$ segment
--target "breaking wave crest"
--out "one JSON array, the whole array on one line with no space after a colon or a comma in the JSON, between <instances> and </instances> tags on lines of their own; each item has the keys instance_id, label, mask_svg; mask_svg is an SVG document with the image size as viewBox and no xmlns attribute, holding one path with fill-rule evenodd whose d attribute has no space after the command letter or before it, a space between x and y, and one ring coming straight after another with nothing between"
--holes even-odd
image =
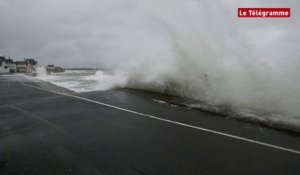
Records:
<instances>
[{"instance_id":1,"label":"breaking wave crest","mask_svg":"<svg viewBox=\"0 0 300 175\"><path fill-rule=\"evenodd\" d=\"M105 72L101 70L66 70L65 72L61 73L51 73L49 74L45 73L46 71L44 67L41 67L37 69L37 78L41 80L49 82L58 86L60 86L71 90L77 92L100 91L107 90L118 87L123 87L125 86L126 78L125 74L124 74L120 72Z\"/></svg>"}]
</instances>

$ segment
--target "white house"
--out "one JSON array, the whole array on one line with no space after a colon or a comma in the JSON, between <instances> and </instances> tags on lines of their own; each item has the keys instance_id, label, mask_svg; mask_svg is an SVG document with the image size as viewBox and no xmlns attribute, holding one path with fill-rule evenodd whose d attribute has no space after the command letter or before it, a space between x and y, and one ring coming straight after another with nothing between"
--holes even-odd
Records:
<instances>
[{"instance_id":1,"label":"white house","mask_svg":"<svg viewBox=\"0 0 300 175\"><path fill-rule=\"evenodd\" d=\"M0 74L6 73L10 73L10 69L9 68L6 64L5 59L6 61L5 57L1 56L0 57Z\"/></svg>"},{"instance_id":2,"label":"white house","mask_svg":"<svg viewBox=\"0 0 300 175\"><path fill-rule=\"evenodd\" d=\"M15 65L16 63L16 68L18 73L27 73L28 71L28 67L25 61L16 61Z\"/></svg>"}]
</instances>

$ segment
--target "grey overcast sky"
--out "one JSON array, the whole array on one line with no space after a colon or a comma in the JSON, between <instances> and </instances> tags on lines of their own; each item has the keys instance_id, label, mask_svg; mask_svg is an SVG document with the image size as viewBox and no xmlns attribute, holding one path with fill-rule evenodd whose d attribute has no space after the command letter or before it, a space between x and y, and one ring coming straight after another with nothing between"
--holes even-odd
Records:
<instances>
[{"instance_id":1,"label":"grey overcast sky","mask_svg":"<svg viewBox=\"0 0 300 175\"><path fill-rule=\"evenodd\" d=\"M247 46L254 47L258 55L271 54L275 57L279 55L283 56L279 50L283 49L288 57L299 57L300 21L300 1L295 0L243 0L151 0L35 0L0 0L0 55L10 55L17 60L26 57L37 58L40 64L46 65L51 63L67 67L91 67L112 66L120 64L134 64L135 61L144 56L151 60L150 52L163 55L169 47L164 40L171 30L175 30L205 37L210 36L218 43L218 36L232 36L233 41L238 40ZM292 18L288 19L240 19L236 17L237 7L292 7ZM209 30L210 35L206 35Z\"/></svg>"}]
</instances>

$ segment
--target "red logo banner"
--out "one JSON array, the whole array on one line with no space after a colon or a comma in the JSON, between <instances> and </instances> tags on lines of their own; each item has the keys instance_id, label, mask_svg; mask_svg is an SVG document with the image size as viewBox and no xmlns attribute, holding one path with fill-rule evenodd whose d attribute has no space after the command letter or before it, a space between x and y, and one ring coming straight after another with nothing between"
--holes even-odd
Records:
<instances>
[{"instance_id":1,"label":"red logo banner","mask_svg":"<svg viewBox=\"0 0 300 175\"><path fill-rule=\"evenodd\" d=\"M238 16L240 18L290 18L291 16L291 9L289 8L238 8L238 12L237 10Z\"/></svg>"}]
</instances>

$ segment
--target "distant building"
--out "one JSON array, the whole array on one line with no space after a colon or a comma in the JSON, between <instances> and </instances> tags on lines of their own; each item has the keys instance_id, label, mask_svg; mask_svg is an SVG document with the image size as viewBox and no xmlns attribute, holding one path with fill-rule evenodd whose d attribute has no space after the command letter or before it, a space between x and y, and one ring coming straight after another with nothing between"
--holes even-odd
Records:
<instances>
[{"instance_id":1,"label":"distant building","mask_svg":"<svg viewBox=\"0 0 300 175\"><path fill-rule=\"evenodd\" d=\"M35 72L38 62L31 58L28 58L24 59L24 61L17 61L15 62L16 66L16 72L23 73L31 73Z\"/></svg>"},{"instance_id":2,"label":"distant building","mask_svg":"<svg viewBox=\"0 0 300 175\"><path fill-rule=\"evenodd\" d=\"M24 61L24 63L25 61L27 65L35 66L39 63L37 61L32 58L25 58Z\"/></svg>"},{"instance_id":3,"label":"distant building","mask_svg":"<svg viewBox=\"0 0 300 175\"><path fill-rule=\"evenodd\" d=\"M18 61L14 62L16 63L16 68L18 73L26 73L27 71L27 64L23 61Z\"/></svg>"},{"instance_id":4,"label":"distant building","mask_svg":"<svg viewBox=\"0 0 300 175\"><path fill-rule=\"evenodd\" d=\"M6 57L4 56L0 56L0 62L4 62L6 59Z\"/></svg>"},{"instance_id":5,"label":"distant building","mask_svg":"<svg viewBox=\"0 0 300 175\"><path fill-rule=\"evenodd\" d=\"M38 62L32 58L27 58L23 60L26 62L27 66L27 73L31 73L35 72L38 64Z\"/></svg>"},{"instance_id":6,"label":"distant building","mask_svg":"<svg viewBox=\"0 0 300 175\"><path fill-rule=\"evenodd\" d=\"M0 56L0 74L3 73L9 73L10 72L9 67L6 65L5 60L6 62L6 57L4 56Z\"/></svg>"},{"instance_id":7,"label":"distant building","mask_svg":"<svg viewBox=\"0 0 300 175\"><path fill-rule=\"evenodd\" d=\"M54 66L55 65L49 65L46 67L47 73L55 73L64 72L65 70L63 68Z\"/></svg>"},{"instance_id":8,"label":"distant building","mask_svg":"<svg viewBox=\"0 0 300 175\"><path fill-rule=\"evenodd\" d=\"M31 73L35 72L38 62L32 58L25 58L24 61L18 61L14 62L14 60L9 57L7 60L5 56L0 56L0 73L16 73L14 72L23 73Z\"/></svg>"},{"instance_id":9,"label":"distant building","mask_svg":"<svg viewBox=\"0 0 300 175\"><path fill-rule=\"evenodd\" d=\"M9 69L10 74L11 73L13 73L17 72L16 63L12 60L14 59L9 59L11 58L7 59L6 58L5 62Z\"/></svg>"},{"instance_id":10,"label":"distant building","mask_svg":"<svg viewBox=\"0 0 300 175\"><path fill-rule=\"evenodd\" d=\"M53 72L55 68L56 67L52 64L53 65L48 65L46 68L47 72Z\"/></svg>"}]
</instances>

